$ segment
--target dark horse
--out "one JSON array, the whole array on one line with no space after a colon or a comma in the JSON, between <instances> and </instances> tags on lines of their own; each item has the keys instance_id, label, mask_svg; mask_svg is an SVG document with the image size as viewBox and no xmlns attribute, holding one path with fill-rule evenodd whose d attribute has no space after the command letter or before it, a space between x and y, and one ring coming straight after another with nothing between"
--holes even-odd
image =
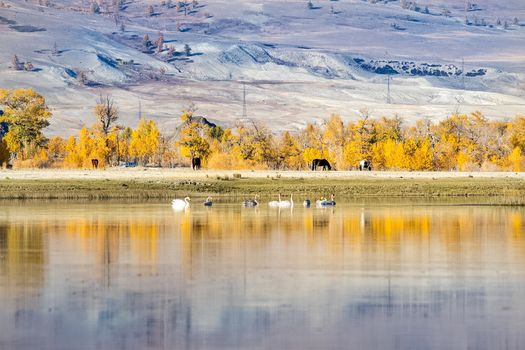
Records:
<instances>
[{"instance_id":1,"label":"dark horse","mask_svg":"<svg viewBox=\"0 0 525 350\"><path fill-rule=\"evenodd\" d=\"M196 157L192 158L192 169L195 170L199 170L201 167L201 159L199 157Z\"/></svg>"},{"instance_id":2,"label":"dark horse","mask_svg":"<svg viewBox=\"0 0 525 350\"><path fill-rule=\"evenodd\" d=\"M321 167L322 165L322 170L331 170L332 168L329 162L325 159L313 159L311 167L311 170L314 171L318 168L316 167Z\"/></svg>"},{"instance_id":3,"label":"dark horse","mask_svg":"<svg viewBox=\"0 0 525 350\"><path fill-rule=\"evenodd\" d=\"M91 159L92 167L95 169L97 169L99 164L99 160L97 159Z\"/></svg>"}]
</instances>

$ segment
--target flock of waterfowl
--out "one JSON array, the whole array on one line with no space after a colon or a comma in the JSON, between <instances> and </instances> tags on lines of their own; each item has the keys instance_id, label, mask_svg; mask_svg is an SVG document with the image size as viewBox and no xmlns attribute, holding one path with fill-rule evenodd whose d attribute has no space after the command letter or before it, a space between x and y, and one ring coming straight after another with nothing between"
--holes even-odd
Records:
<instances>
[{"instance_id":1,"label":"flock of waterfowl","mask_svg":"<svg viewBox=\"0 0 525 350\"><path fill-rule=\"evenodd\" d=\"M290 200L282 200L280 193L278 196L278 200L271 201L268 203L269 207L276 208L293 208L294 204L293 195L290 195ZM172 208L176 210L182 210L186 209L190 207L190 197L186 197L183 199L172 199ZM324 197L316 201L315 203L317 207L328 207L337 205L336 204L333 193L330 200L328 200ZM258 196L259 195L255 195L253 199L247 199L242 202L243 207L256 207L259 205ZM203 203L204 206L211 207L213 204L212 197L208 197ZM311 206L311 202L310 199L305 199L303 202L303 206L307 208Z\"/></svg>"}]
</instances>

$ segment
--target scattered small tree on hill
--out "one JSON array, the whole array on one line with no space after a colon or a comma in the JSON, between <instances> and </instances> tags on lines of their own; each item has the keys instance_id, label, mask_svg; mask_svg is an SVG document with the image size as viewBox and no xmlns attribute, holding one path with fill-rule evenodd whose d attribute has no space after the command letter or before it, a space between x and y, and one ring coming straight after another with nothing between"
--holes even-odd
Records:
<instances>
[{"instance_id":1,"label":"scattered small tree on hill","mask_svg":"<svg viewBox=\"0 0 525 350\"><path fill-rule=\"evenodd\" d=\"M160 32L159 31L157 40L155 41L155 45L158 53L160 53L162 50L164 46L164 37L162 33Z\"/></svg>"},{"instance_id":2,"label":"scattered small tree on hill","mask_svg":"<svg viewBox=\"0 0 525 350\"><path fill-rule=\"evenodd\" d=\"M12 56L12 68L15 70L21 70L23 69L23 65L18 58L16 54Z\"/></svg>"},{"instance_id":3,"label":"scattered small tree on hill","mask_svg":"<svg viewBox=\"0 0 525 350\"><path fill-rule=\"evenodd\" d=\"M145 11L146 15L151 17L152 16L154 15L154 9L152 5L148 5L150 6L147 6Z\"/></svg>"},{"instance_id":4,"label":"scattered small tree on hill","mask_svg":"<svg viewBox=\"0 0 525 350\"><path fill-rule=\"evenodd\" d=\"M169 58L174 56L175 54L175 47L174 45L170 45L168 48L168 52L167 54Z\"/></svg>"},{"instance_id":5,"label":"scattered small tree on hill","mask_svg":"<svg viewBox=\"0 0 525 350\"><path fill-rule=\"evenodd\" d=\"M146 49L149 49L152 44L151 42L148 34L145 34L142 41L143 44Z\"/></svg>"},{"instance_id":6,"label":"scattered small tree on hill","mask_svg":"<svg viewBox=\"0 0 525 350\"><path fill-rule=\"evenodd\" d=\"M192 49L191 48L188 44L185 44L184 49L186 56L190 56L191 54Z\"/></svg>"},{"instance_id":7,"label":"scattered small tree on hill","mask_svg":"<svg viewBox=\"0 0 525 350\"><path fill-rule=\"evenodd\" d=\"M307 4L307 8L311 10L312 9L314 9L314 6L311 0L308 0Z\"/></svg>"},{"instance_id":8,"label":"scattered small tree on hill","mask_svg":"<svg viewBox=\"0 0 525 350\"><path fill-rule=\"evenodd\" d=\"M100 12L100 8L99 4L95 1L93 1L90 6L90 12L93 14L99 14Z\"/></svg>"}]
</instances>

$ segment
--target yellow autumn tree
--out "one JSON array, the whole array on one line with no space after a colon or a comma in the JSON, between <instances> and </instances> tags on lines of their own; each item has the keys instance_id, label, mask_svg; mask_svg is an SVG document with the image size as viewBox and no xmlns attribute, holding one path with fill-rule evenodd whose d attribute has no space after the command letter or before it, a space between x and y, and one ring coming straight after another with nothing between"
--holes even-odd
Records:
<instances>
[{"instance_id":1,"label":"yellow autumn tree","mask_svg":"<svg viewBox=\"0 0 525 350\"><path fill-rule=\"evenodd\" d=\"M181 149L181 155L190 158L198 157L204 160L207 158L210 153L210 146L209 142L205 138L205 130L206 126L195 122L193 122L186 125L181 129L179 137L177 143Z\"/></svg>"},{"instance_id":2,"label":"yellow autumn tree","mask_svg":"<svg viewBox=\"0 0 525 350\"><path fill-rule=\"evenodd\" d=\"M279 146L278 153L281 160L281 165L288 169L298 170L302 168L304 163L302 158L299 144L295 138L286 130L281 137L279 142Z\"/></svg>"},{"instance_id":3,"label":"yellow autumn tree","mask_svg":"<svg viewBox=\"0 0 525 350\"><path fill-rule=\"evenodd\" d=\"M509 154L508 158L510 162L512 167L512 171L516 172L520 172L521 170L522 157L521 148L519 147L515 147L511 153Z\"/></svg>"},{"instance_id":4,"label":"yellow autumn tree","mask_svg":"<svg viewBox=\"0 0 525 350\"><path fill-rule=\"evenodd\" d=\"M9 126L9 130L3 138L10 152L16 154L17 158L22 160L30 158L37 154L40 148L45 146L47 140L43 133L43 129L49 125L49 120L52 114L47 105L43 96L31 89L20 89L10 90L0 89L0 105L3 105L3 113L0 117L0 122L6 122Z\"/></svg>"},{"instance_id":5,"label":"yellow autumn tree","mask_svg":"<svg viewBox=\"0 0 525 350\"><path fill-rule=\"evenodd\" d=\"M427 137L423 140L420 140L411 157L410 158L410 164L409 169L413 170L424 171L428 171L433 170L433 152L430 141Z\"/></svg>"},{"instance_id":6,"label":"yellow autumn tree","mask_svg":"<svg viewBox=\"0 0 525 350\"><path fill-rule=\"evenodd\" d=\"M333 114L325 125L324 130L322 137L323 143L323 149L326 150L328 160L332 163L339 168L343 167L344 158L345 134L345 128L340 116L336 114Z\"/></svg>"},{"instance_id":7,"label":"yellow autumn tree","mask_svg":"<svg viewBox=\"0 0 525 350\"><path fill-rule=\"evenodd\" d=\"M78 149L77 142L74 136L70 136L66 142L65 147L65 156L63 164L65 167L74 168L82 167L83 161Z\"/></svg>"},{"instance_id":8,"label":"yellow autumn tree","mask_svg":"<svg viewBox=\"0 0 525 350\"><path fill-rule=\"evenodd\" d=\"M372 146L375 142L374 135L374 125L366 113L362 113L363 115L354 123L349 123L347 126L347 132L348 138L343 151L343 156L346 167L352 168L356 168L361 160L368 159L370 160L372 156Z\"/></svg>"},{"instance_id":9,"label":"yellow autumn tree","mask_svg":"<svg viewBox=\"0 0 525 350\"><path fill-rule=\"evenodd\" d=\"M49 159L54 166L59 166L62 161L63 161L66 154L66 141L58 136L56 136L49 139L47 146L47 154Z\"/></svg>"},{"instance_id":10,"label":"yellow autumn tree","mask_svg":"<svg viewBox=\"0 0 525 350\"><path fill-rule=\"evenodd\" d=\"M147 120L143 118L139 121L138 127L132 132L129 147L129 152L130 156L139 159L141 164L145 165L152 161L157 153L159 145L159 137L160 133L154 120Z\"/></svg>"},{"instance_id":11,"label":"yellow autumn tree","mask_svg":"<svg viewBox=\"0 0 525 350\"><path fill-rule=\"evenodd\" d=\"M87 167L87 168L91 167L91 157L92 151L94 147L93 141L91 137L91 134L88 128L84 126L79 132L77 147L77 152L80 159L80 166L83 167Z\"/></svg>"}]
</instances>

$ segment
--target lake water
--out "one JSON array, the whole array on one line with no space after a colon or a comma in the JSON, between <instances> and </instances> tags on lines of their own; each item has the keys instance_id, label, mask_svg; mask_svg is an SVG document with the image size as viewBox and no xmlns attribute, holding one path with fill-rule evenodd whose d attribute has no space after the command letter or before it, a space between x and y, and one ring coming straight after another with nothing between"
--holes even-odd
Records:
<instances>
[{"instance_id":1,"label":"lake water","mask_svg":"<svg viewBox=\"0 0 525 350\"><path fill-rule=\"evenodd\" d=\"M392 204L354 200L326 209L297 207L293 209L241 208L240 203L215 203L211 209L195 204L189 211L174 213L169 203L63 202L0 202L0 349L234 349L525 349L525 208L400 202Z\"/></svg>"}]
</instances>

